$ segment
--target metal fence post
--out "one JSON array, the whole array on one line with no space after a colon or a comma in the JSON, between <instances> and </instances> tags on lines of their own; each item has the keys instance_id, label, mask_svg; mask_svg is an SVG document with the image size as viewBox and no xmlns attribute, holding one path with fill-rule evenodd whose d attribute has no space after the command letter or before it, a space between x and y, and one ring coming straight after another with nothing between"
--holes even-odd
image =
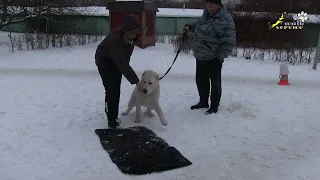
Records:
<instances>
[{"instance_id":1,"label":"metal fence post","mask_svg":"<svg viewBox=\"0 0 320 180\"><path fill-rule=\"evenodd\" d=\"M313 65L313 69L315 69L316 70L318 62L320 62L320 33L319 31L318 41L316 51L315 53L315 57Z\"/></svg>"},{"instance_id":2,"label":"metal fence post","mask_svg":"<svg viewBox=\"0 0 320 180\"><path fill-rule=\"evenodd\" d=\"M178 33L178 17L175 17L174 20L174 35L177 35Z\"/></svg>"}]
</instances>

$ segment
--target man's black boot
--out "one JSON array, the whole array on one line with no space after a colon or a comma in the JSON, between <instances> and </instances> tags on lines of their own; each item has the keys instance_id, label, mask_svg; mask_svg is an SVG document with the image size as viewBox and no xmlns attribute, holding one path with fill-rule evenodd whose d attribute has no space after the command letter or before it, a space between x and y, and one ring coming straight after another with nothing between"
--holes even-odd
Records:
<instances>
[{"instance_id":1,"label":"man's black boot","mask_svg":"<svg viewBox=\"0 0 320 180\"><path fill-rule=\"evenodd\" d=\"M211 106L205 113L206 115L214 113L217 113L218 111L218 106Z\"/></svg>"},{"instance_id":2,"label":"man's black boot","mask_svg":"<svg viewBox=\"0 0 320 180\"><path fill-rule=\"evenodd\" d=\"M191 106L191 110L205 108L209 108L209 104L208 103L204 103L200 102L198 104Z\"/></svg>"}]
</instances>

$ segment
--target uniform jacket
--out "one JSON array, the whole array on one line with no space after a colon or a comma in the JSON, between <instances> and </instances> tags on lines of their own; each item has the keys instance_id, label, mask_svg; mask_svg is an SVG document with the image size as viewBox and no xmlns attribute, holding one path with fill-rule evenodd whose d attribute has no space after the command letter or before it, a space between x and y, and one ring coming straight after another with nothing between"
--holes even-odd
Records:
<instances>
[{"instance_id":1,"label":"uniform jacket","mask_svg":"<svg viewBox=\"0 0 320 180\"><path fill-rule=\"evenodd\" d=\"M193 49L194 55L197 60L210 60L219 59L221 62L225 58L231 55L232 51L235 46L236 42L236 34L235 25L233 19L227 10L223 5L215 14L209 14L207 10L204 10L204 12L200 19L195 22L194 24L188 25L191 31L194 35L194 40Z\"/></svg>"}]
</instances>

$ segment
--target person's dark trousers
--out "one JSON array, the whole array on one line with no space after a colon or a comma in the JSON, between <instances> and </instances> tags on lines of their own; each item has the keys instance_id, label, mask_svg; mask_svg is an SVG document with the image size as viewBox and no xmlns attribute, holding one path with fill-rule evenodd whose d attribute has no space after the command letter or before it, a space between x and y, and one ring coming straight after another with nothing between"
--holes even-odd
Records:
<instances>
[{"instance_id":1,"label":"person's dark trousers","mask_svg":"<svg viewBox=\"0 0 320 180\"><path fill-rule=\"evenodd\" d=\"M204 108L208 108L210 109L205 113L207 114L216 113L220 104L221 94L222 94L221 77L221 71L223 62L222 62L218 59L213 59L211 60L196 60L196 82L199 95L200 99L198 104L191 106L191 109L197 109ZM211 103L210 108L209 107L208 99L210 94L210 99Z\"/></svg>"},{"instance_id":2,"label":"person's dark trousers","mask_svg":"<svg viewBox=\"0 0 320 180\"><path fill-rule=\"evenodd\" d=\"M122 74L116 67L112 60L111 59L109 60L105 60L104 66L102 67L98 65L97 65L99 73L101 77L103 85L105 89L105 102L106 106L105 109L107 116L109 124L114 125L116 124L116 121L118 117L119 110L120 94L121 84Z\"/></svg>"}]
</instances>

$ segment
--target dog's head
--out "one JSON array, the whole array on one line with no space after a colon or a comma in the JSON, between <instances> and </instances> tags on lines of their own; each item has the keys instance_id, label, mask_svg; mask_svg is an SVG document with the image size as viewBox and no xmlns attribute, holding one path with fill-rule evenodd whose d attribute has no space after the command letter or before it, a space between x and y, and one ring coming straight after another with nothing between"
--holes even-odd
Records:
<instances>
[{"instance_id":1,"label":"dog's head","mask_svg":"<svg viewBox=\"0 0 320 180\"><path fill-rule=\"evenodd\" d=\"M147 70L142 74L141 81L143 86L142 91L145 94L152 94L157 90L159 89L159 75L155 72L151 70Z\"/></svg>"}]
</instances>

